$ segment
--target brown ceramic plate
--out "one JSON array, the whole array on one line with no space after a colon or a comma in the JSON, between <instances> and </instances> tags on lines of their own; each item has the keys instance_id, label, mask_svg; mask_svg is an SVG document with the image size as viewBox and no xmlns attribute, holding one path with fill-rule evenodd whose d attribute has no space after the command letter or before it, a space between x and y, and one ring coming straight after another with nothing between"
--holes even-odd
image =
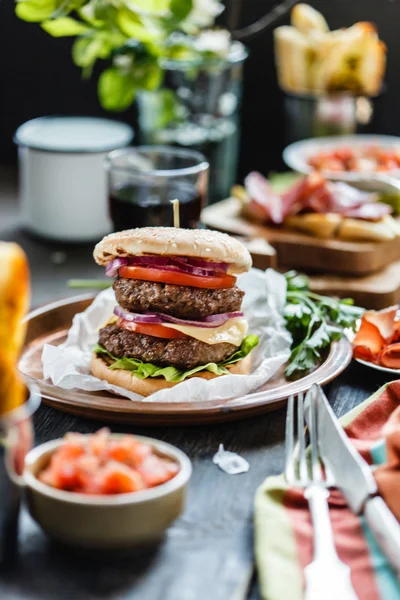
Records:
<instances>
[{"instance_id":1,"label":"brown ceramic plate","mask_svg":"<svg viewBox=\"0 0 400 600\"><path fill-rule=\"evenodd\" d=\"M325 384L337 377L350 362L352 353L348 339L333 343L324 361L314 372L303 378L294 382L285 381L282 370L275 378L260 389L240 398L202 402L172 403L134 402L106 392L87 392L79 390L65 390L43 379L41 356L44 344L49 343L56 345L64 342L75 314L84 311L93 300L94 294L73 297L49 304L30 313L27 318L28 325L26 343L19 366L20 370L27 379L39 385L44 403L66 412L80 416L112 422L159 425L197 424L245 418L276 409L284 404L288 396L309 389L313 383Z\"/></svg>"}]
</instances>

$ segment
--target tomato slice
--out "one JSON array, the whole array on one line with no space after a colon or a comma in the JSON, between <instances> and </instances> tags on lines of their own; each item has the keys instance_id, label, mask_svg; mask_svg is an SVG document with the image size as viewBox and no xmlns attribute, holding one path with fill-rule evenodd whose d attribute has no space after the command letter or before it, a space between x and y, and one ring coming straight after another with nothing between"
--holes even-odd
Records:
<instances>
[{"instance_id":1,"label":"tomato slice","mask_svg":"<svg viewBox=\"0 0 400 600\"><path fill-rule=\"evenodd\" d=\"M187 336L180 332L171 328L167 327L157 324L147 324L137 323L126 321L120 319L117 325L127 330L146 335L167 339L183 339L187 337Z\"/></svg>"},{"instance_id":2,"label":"tomato slice","mask_svg":"<svg viewBox=\"0 0 400 600\"><path fill-rule=\"evenodd\" d=\"M152 268L148 268L133 266L124 266L119 269L119 273L121 277L146 281L159 282L193 287L214 289L225 288L230 288L234 286L236 282L236 277L224 273L218 276L201 276L178 272Z\"/></svg>"}]
</instances>

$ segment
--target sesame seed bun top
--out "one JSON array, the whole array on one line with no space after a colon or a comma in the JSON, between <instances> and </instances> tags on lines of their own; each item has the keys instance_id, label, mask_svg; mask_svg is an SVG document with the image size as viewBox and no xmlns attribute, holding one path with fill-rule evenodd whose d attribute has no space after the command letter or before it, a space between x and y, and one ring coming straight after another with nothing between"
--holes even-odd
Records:
<instances>
[{"instance_id":1,"label":"sesame seed bun top","mask_svg":"<svg viewBox=\"0 0 400 600\"><path fill-rule=\"evenodd\" d=\"M115 258L149 255L170 256L177 256L197 258L214 262L223 262L229 264L228 272L237 274L245 272L251 268L252 260L248 251L239 241L226 234L210 230L196 229L186 229L170 227L146 227L116 232L105 237L96 246L94 250L94 257L97 264L105 266Z\"/></svg>"}]
</instances>

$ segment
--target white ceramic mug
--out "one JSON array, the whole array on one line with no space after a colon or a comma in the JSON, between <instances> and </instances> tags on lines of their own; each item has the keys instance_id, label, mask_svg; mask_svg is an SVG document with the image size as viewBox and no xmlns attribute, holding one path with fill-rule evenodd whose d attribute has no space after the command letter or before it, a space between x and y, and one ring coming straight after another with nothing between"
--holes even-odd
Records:
<instances>
[{"instance_id":1,"label":"white ceramic mug","mask_svg":"<svg viewBox=\"0 0 400 600\"><path fill-rule=\"evenodd\" d=\"M132 141L134 133L130 126L116 121L86 117L42 117L25 123L16 131L15 140L19 147L20 195L22 224L24 228L40 236L59 241L74 242L91 242L99 239L111 230L111 224L108 213L107 180L104 168L104 159L109 151L126 146Z\"/></svg>"}]
</instances>

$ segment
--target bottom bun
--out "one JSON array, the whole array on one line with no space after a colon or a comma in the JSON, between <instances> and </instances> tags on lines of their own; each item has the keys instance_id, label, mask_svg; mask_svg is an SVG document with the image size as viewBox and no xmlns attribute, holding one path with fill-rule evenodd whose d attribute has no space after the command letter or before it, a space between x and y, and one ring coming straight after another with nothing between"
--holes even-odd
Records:
<instances>
[{"instance_id":1,"label":"bottom bun","mask_svg":"<svg viewBox=\"0 0 400 600\"><path fill-rule=\"evenodd\" d=\"M132 375L130 371L121 369L110 369L105 361L93 353L91 361L91 373L98 378L146 397L162 389L174 387L179 382L168 382L162 377L140 379ZM228 367L230 374L249 374L251 370L251 361L250 354L242 360ZM205 370L190 377L198 377L209 380L224 375L216 375Z\"/></svg>"}]
</instances>

